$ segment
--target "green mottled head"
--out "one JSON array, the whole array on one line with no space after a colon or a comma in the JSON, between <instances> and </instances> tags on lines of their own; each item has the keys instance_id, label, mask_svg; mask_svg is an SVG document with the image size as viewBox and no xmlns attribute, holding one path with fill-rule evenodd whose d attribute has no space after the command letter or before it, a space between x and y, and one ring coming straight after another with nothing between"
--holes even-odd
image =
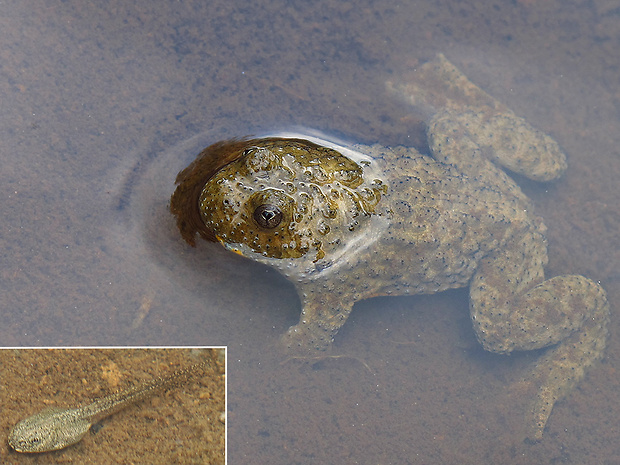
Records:
<instances>
[{"instance_id":1,"label":"green mottled head","mask_svg":"<svg viewBox=\"0 0 620 465\"><path fill-rule=\"evenodd\" d=\"M177 180L179 185L171 201L171 211L176 214L179 227L185 239L192 244L196 232L206 239L220 242L229 249L259 261L275 264L274 260L299 259L328 266L367 231L381 215L378 206L387 188L371 168L372 160L360 154L357 161L333 149L302 139L266 138L223 142L205 149L194 163L180 174ZM213 157L219 157L223 162L218 164ZM205 163L211 167L207 170L201 168Z\"/></svg>"}]
</instances>

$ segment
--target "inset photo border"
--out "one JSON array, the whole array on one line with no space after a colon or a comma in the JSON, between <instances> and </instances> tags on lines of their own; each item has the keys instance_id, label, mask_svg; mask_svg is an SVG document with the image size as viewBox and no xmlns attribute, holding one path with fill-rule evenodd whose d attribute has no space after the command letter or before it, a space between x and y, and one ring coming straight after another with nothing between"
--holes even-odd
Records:
<instances>
[{"instance_id":1,"label":"inset photo border","mask_svg":"<svg viewBox=\"0 0 620 465\"><path fill-rule=\"evenodd\" d=\"M0 349L0 464L18 464L90 463L97 464L226 464L227 427L227 368L226 347L153 347L21 348ZM69 430L73 420L84 426L83 420L75 420L83 413L92 424L78 441L59 450L36 452L27 450L38 448L30 442L47 441L61 443L65 440L50 440L49 435L74 435ZM118 398L131 400L107 415L104 411L91 417L92 411L111 404L116 393ZM95 408L72 411L92 404L99 401Z\"/></svg>"}]
</instances>

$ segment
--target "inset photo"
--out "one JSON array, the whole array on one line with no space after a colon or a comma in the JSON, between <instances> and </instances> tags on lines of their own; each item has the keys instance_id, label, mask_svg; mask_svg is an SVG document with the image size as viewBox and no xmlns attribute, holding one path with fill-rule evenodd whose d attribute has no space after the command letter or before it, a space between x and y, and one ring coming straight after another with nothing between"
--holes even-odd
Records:
<instances>
[{"instance_id":1,"label":"inset photo","mask_svg":"<svg viewBox=\"0 0 620 465\"><path fill-rule=\"evenodd\" d=\"M90 463L95 464L203 464L224 465L226 461L226 347L163 347L159 348L19 348L0 349L0 403L2 410L0 417L0 464L18 464Z\"/></svg>"}]
</instances>

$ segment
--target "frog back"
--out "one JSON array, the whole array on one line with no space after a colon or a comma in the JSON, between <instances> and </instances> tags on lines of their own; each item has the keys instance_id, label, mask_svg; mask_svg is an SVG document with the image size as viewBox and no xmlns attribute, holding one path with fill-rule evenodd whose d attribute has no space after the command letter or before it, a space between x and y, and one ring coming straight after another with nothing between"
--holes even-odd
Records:
<instances>
[{"instance_id":1,"label":"frog back","mask_svg":"<svg viewBox=\"0 0 620 465\"><path fill-rule=\"evenodd\" d=\"M358 299L374 295L432 293L447 289L465 286L475 272L478 262L490 251L501 247L520 230L545 228L539 220L531 215L529 202L516 185L504 189L499 185L463 175L449 165L443 164L410 148L400 147L390 149L374 146L364 150L372 155L383 168L387 191L382 199L389 214L389 225L366 257L360 257L370 291L367 295L359 294Z\"/></svg>"}]
</instances>

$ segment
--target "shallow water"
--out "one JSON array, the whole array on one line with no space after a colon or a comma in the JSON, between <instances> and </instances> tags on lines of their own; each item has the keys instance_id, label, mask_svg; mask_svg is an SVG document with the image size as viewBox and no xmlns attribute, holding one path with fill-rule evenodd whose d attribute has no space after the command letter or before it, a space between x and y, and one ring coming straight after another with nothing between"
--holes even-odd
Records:
<instances>
[{"instance_id":1,"label":"shallow water","mask_svg":"<svg viewBox=\"0 0 620 465\"><path fill-rule=\"evenodd\" d=\"M619 267L620 94L617 83L620 60L620 13L615 2L602 0L568 4L559 0L467 3L451 1L383 2L220 1L202 2L147 1L90 3L40 1L36 6L14 0L0 4L1 183L1 344L5 346L74 345L228 345L229 463L412 463L445 463L613 463L620 460L617 441L620 398L618 325ZM569 171L559 182L542 186L522 182L549 228L550 255L549 274L577 273L602 281L608 292L612 310L611 338L606 358L553 413L542 443L524 445L515 434L526 400L509 389L535 359L534 353L503 357L484 353L475 340L468 318L466 290L433 296L375 299L358 304L336 340L332 359L310 361L288 360L276 347L279 336L298 319L300 307L294 289L277 273L202 242L194 250L183 243L166 206L177 174L205 145L220 139L305 126L357 141L424 145L418 113L385 92L384 81L406 79L407 72L441 51L475 83L558 140L569 156ZM44 460L12 454L13 462ZM61 451L43 461L68 460ZM11 427L0 418L0 432Z\"/></svg>"}]
</instances>

